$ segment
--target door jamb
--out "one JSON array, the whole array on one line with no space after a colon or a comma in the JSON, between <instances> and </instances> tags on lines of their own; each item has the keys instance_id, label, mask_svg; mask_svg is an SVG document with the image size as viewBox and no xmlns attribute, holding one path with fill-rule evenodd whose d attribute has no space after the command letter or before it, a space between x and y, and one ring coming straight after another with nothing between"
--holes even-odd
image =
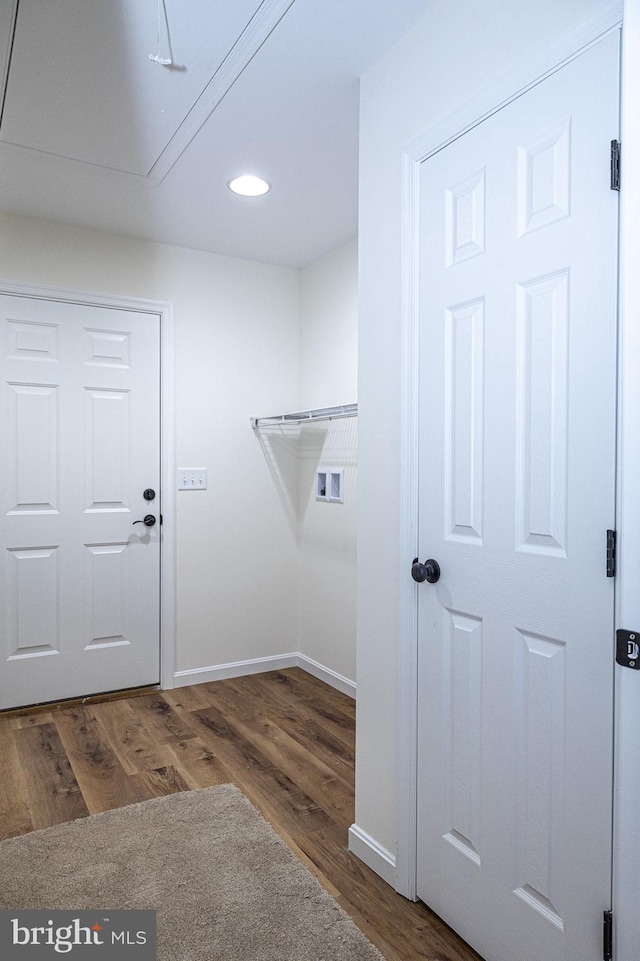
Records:
<instances>
[{"instance_id":1,"label":"door jamb","mask_svg":"<svg viewBox=\"0 0 640 961\"><path fill-rule=\"evenodd\" d=\"M625 0L622 57L621 139L624 161L620 194L619 388L617 525L619 542L616 600L616 628L633 629L640 624L640 560L637 537L640 529L640 496L637 479L640 468L640 385L637 374L640 364L640 332L637 321L640 310L640 280L637 269L640 246L640 180L636 174L640 164L640 121L638 117L638 91L640 87L640 64L636 55L640 38L640 0ZM640 762L637 747L637 738L640 725L640 674L616 665L614 757L614 826L613 851L614 954L621 959L634 957L640 939L640 917L637 910L637 893L640 887L640 843L636 826L640 800Z\"/></svg>"},{"instance_id":2,"label":"door jamb","mask_svg":"<svg viewBox=\"0 0 640 961\"><path fill-rule=\"evenodd\" d=\"M609 33L622 28L622 0L609 0L561 35L542 53L521 64L488 86L485 91L405 146L402 152L402 366L400 452L401 488L400 555L404 563L399 573L398 676L396 803L396 890L410 900L417 900L417 732L418 696L417 675L418 633L417 588L408 575L411 558L418 555L418 428L419 382L418 358L419 336L419 225L420 167L423 162L577 57ZM625 0L626 4L640 4L640 0Z\"/></svg>"},{"instance_id":3,"label":"door jamb","mask_svg":"<svg viewBox=\"0 0 640 961\"><path fill-rule=\"evenodd\" d=\"M175 685L176 652L175 647L175 503L175 408L173 330L173 307L171 303L121 296L100 294L73 288L42 285L9 281L0 278L0 294L76 304L125 310L156 315L160 318L160 368L161 480L162 517L160 563L160 684L163 689L172 689Z\"/></svg>"}]
</instances>

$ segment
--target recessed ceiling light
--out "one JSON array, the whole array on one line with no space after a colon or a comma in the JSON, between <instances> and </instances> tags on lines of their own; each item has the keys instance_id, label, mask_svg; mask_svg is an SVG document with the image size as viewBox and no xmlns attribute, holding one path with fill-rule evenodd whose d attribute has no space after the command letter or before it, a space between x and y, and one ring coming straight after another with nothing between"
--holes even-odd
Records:
<instances>
[{"instance_id":1,"label":"recessed ceiling light","mask_svg":"<svg viewBox=\"0 0 640 961\"><path fill-rule=\"evenodd\" d=\"M263 195L270 190L270 185L261 178L251 174L246 174L233 179L228 184L229 188L235 193L244 196L254 197Z\"/></svg>"}]
</instances>

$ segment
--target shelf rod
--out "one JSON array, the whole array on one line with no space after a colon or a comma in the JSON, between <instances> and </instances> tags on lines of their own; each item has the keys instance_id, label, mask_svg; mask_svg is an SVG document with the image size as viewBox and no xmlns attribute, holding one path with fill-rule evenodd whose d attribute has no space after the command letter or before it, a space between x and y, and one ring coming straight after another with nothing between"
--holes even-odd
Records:
<instances>
[{"instance_id":1,"label":"shelf rod","mask_svg":"<svg viewBox=\"0 0 640 961\"><path fill-rule=\"evenodd\" d=\"M275 426L283 424L297 424L309 421L322 420L329 420L344 417L357 416L358 404L353 404L308 410L264 417L251 417L250 421L252 429L257 429L263 426Z\"/></svg>"}]
</instances>

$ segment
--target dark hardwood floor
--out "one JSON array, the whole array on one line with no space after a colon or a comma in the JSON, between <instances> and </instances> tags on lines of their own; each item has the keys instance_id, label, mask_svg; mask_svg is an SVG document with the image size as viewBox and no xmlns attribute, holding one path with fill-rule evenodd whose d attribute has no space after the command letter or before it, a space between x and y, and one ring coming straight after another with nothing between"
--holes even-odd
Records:
<instances>
[{"instance_id":1,"label":"dark hardwood floor","mask_svg":"<svg viewBox=\"0 0 640 961\"><path fill-rule=\"evenodd\" d=\"M354 818L354 701L300 670L293 669L160 692L80 704L63 704L0 716L0 839L158 796L230 782L237 784L389 961L478 961L478 955L423 905L410 903L396 893L347 850L347 831Z\"/></svg>"}]
</instances>

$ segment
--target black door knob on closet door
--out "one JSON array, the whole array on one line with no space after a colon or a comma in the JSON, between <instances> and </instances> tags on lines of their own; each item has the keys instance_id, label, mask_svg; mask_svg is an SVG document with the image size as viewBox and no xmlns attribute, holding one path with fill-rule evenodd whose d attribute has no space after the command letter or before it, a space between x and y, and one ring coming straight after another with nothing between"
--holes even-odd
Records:
<instances>
[{"instance_id":1,"label":"black door knob on closet door","mask_svg":"<svg viewBox=\"0 0 640 961\"><path fill-rule=\"evenodd\" d=\"M156 517L151 514L146 514L144 519L133 522L133 525L141 523L148 527L153 527L156 523Z\"/></svg>"},{"instance_id":2,"label":"black door knob on closet door","mask_svg":"<svg viewBox=\"0 0 640 961\"><path fill-rule=\"evenodd\" d=\"M435 583L439 580L441 573L440 567L438 563L435 559L428 559L423 563L419 562L419 558L415 558L412 564L411 571L412 578L418 583L426 581L430 583Z\"/></svg>"}]
</instances>

